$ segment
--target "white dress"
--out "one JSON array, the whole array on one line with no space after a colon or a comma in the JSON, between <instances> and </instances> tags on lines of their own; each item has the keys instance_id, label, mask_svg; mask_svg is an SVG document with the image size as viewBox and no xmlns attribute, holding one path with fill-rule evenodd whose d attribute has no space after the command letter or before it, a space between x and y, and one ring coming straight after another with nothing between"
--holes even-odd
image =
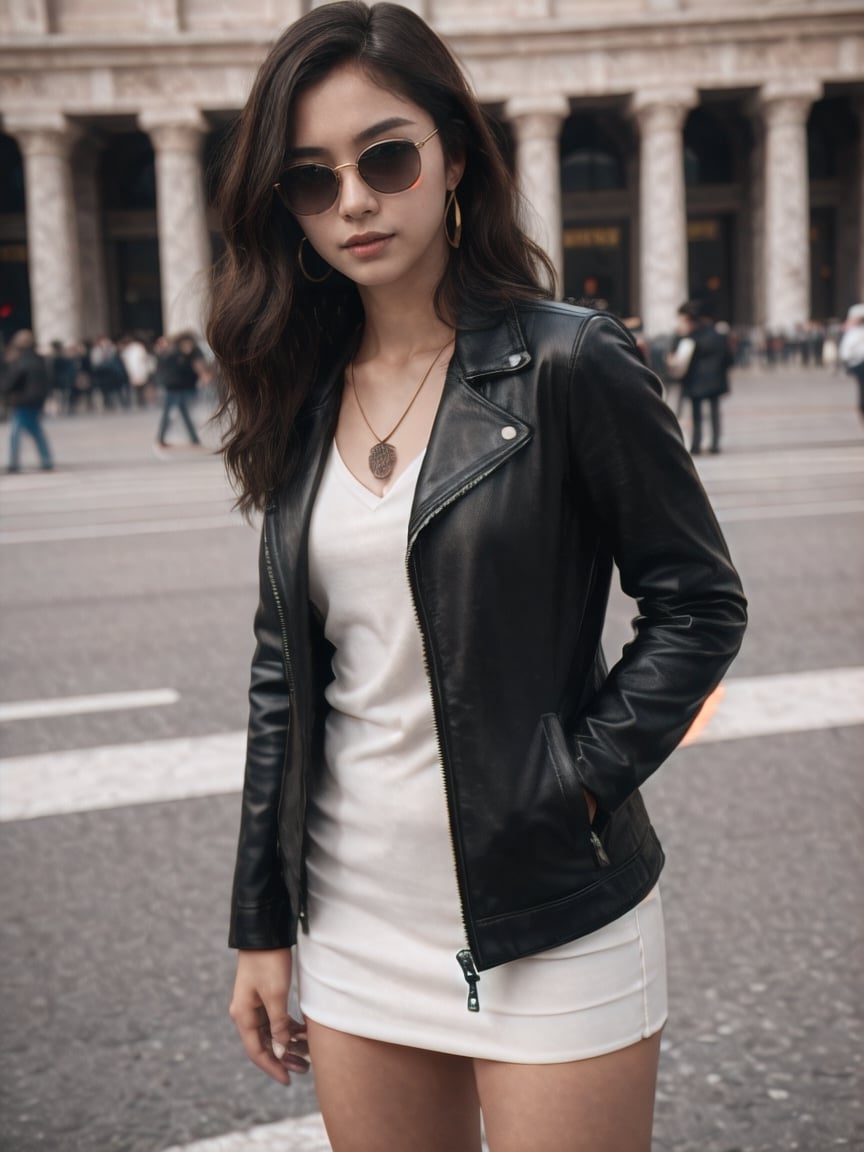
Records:
<instances>
[{"instance_id":1,"label":"white dress","mask_svg":"<svg viewBox=\"0 0 864 1152\"><path fill-rule=\"evenodd\" d=\"M530 1063L551 1063L593 1056L629 1045L661 1028L666 1016L664 933L659 892L655 889L640 906L599 931L566 945L480 973L479 1012L467 1012L467 987L455 954L466 947L429 686L406 570L407 526L422 458L415 459L380 499L351 475L333 443L311 518L309 545L310 591L335 650L325 741L326 768L309 806L308 888L309 929L298 944L300 1003L303 1014L328 1027L365 1037L473 1057Z\"/></svg>"}]
</instances>

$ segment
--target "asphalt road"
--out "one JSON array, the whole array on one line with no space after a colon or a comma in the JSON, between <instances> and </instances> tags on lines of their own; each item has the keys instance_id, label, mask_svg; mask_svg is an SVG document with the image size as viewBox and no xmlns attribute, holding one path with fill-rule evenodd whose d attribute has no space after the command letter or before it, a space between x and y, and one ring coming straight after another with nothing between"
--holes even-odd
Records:
<instances>
[{"instance_id":1,"label":"asphalt road","mask_svg":"<svg viewBox=\"0 0 864 1152\"><path fill-rule=\"evenodd\" d=\"M699 742L678 751L649 784L645 794L669 859L663 882L668 937L671 1017L665 1033L655 1131L656 1152L825 1152L836 1147L864 1149L864 969L863 724L782 720L771 734ZM234 960L224 939L239 799L231 790L208 796L206 756L192 797L64 810L30 819L6 815L0 834L2 964L0 968L0 1147L11 1152L151 1152L316 1112L311 1081L283 1090L246 1064L226 1015ZM25 473L0 480L0 699L4 707L63 698L172 689L174 704L0 720L3 757L21 773L42 753L86 776L89 748L143 749L138 773L166 742L242 731L256 584L257 534L234 513L218 459L180 447L161 460L151 452L157 412L75 415L46 422L59 467L54 474ZM852 382L828 372L794 369L739 374L726 408L726 451L698 462L751 600L752 625L730 677L777 684L780 675L816 672L829 700L836 670L864 666L861 577L864 554L864 429L855 411ZM619 594L613 598L607 635L611 653L627 639L633 607ZM299 1135L287 1149L310 1150Z\"/></svg>"}]
</instances>

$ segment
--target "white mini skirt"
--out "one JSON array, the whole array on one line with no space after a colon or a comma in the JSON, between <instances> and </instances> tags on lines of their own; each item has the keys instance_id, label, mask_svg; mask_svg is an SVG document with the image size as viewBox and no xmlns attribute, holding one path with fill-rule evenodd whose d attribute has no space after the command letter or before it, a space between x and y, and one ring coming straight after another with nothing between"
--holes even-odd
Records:
<instances>
[{"instance_id":1,"label":"white mini skirt","mask_svg":"<svg viewBox=\"0 0 864 1152\"><path fill-rule=\"evenodd\" d=\"M478 986L480 1011L467 1012L467 988L454 956L440 953L434 968L429 962L429 941L406 938L378 953L374 946L381 933L358 916L348 936L340 932L341 939L358 941L358 947L333 951L320 940L300 939L300 1000L303 1014L330 1028L378 1040L475 1058L520 1063L557 1063L594 1057L629 1046L661 1030L667 1016L665 940L660 890L656 887L636 908L594 933L562 946L482 972Z\"/></svg>"}]
</instances>

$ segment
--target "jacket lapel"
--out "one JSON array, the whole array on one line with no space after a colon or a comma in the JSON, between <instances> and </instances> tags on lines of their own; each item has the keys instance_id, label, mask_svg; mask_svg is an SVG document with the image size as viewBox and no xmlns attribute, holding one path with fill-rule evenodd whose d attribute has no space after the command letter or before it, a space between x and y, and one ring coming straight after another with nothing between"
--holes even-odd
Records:
<instances>
[{"instance_id":1,"label":"jacket lapel","mask_svg":"<svg viewBox=\"0 0 864 1152\"><path fill-rule=\"evenodd\" d=\"M456 349L448 370L444 389L417 484L409 528L408 547L410 551L418 534L439 512L483 480L530 442L533 432L529 425L480 393L473 384L518 371L531 361L514 309L510 308L492 328L461 330L457 333Z\"/></svg>"}]
</instances>

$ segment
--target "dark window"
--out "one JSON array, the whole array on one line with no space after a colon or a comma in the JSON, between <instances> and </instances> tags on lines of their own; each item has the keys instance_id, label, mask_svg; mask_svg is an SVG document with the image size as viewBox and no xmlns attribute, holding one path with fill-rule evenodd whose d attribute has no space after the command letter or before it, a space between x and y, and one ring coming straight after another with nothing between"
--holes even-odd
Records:
<instances>
[{"instance_id":1,"label":"dark window","mask_svg":"<svg viewBox=\"0 0 864 1152\"><path fill-rule=\"evenodd\" d=\"M735 182L734 152L729 124L723 116L712 109L701 106L690 111L684 130L684 147L685 179L687 186L731 184Z\"/></svg>"},{"instance_id":2,"label":"dark window","mask_svg":"<svg viewBox=\"0 0 864 1152\"><path fill-rule=\"evenodd\" d=\"M12 137L0 134L0 214L20 214L25 212L25 193L23 163L17 143Z\"/></svg>"},{"instance_id":3,"label":"dark window","mask_svg":"<svg viewBox=\"0 0 864 1152\"><path fill-rule=\"evenodd\" d=\"M562 192L594 192L626 188L626 169L622 144L597 115L576 115L568 118L563 129L560 146Z\"/></svg>"},{"instance_id":4,"label":"dark window","mask_svg":"<svg viewBox=\"0 0 864 1152\"><path fill-rule=\"evenodd\" d=\"M831 180L842 178L853 165L852 157L858 136L857 120L846 97L829 97L813 104L808 122L808 157L810 178L814 180Z\"/></svg>"},{"instance_id":5,"label":"dark window","mask_svg":"<svg viewBox=\"0 0 864 1152\"><path fill-rule=\"evenodd\" d=\"M104 207L110 211L154 210L156 206L156 189L154 155L152 146L147 136L139 131L111 136L102 158L102 186Z\"/></svg>"}]
</instances>

